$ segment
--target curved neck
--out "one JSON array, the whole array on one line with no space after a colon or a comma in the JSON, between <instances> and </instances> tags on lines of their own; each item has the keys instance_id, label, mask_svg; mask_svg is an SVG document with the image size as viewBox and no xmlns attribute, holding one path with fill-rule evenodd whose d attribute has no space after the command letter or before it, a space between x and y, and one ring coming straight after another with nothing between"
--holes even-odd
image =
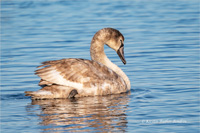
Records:
<instances>
[{"instance_id":1,"label":"curved neck","mask_svg":"<svg viewBox=\"0 0 200 133\"><path fill-rule=\"evenodd\" d=\"M96 40L95 42L94 37L91 43L90 52L90 53L92 60L96 61L103 64L114 71L115 72L123 78L126 83L126 84L129 90L131 87L129 79L125 73L116 65L109 60L105 54L104 49L104 45L105 43L101 41L97 40L99 41Z\"/></svg>"}]
</instances>

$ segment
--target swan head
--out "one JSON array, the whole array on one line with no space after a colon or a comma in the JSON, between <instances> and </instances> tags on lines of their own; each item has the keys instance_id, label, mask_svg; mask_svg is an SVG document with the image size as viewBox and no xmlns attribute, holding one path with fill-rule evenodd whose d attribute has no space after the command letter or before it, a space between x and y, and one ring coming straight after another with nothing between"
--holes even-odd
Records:
<instances>
[{"instance_id":1,"label":"swan head","mask_svg":"<svg viewBox=\"0 0 200 133\"><path fill-rule=\"evenodd\" d=\"M101 54L97 53L100 52L100 53L104 52L104 48L101 46L105 44L114 50L115 50L118 55L123 63L126 64L126 61L124 55L124 37L118 30L111 28L104 28L100 30L99 30L94 36L91 42L91 46L90 51L92 59L98 61L102 62L101 59Z\"/></svg>"},{"instance_id":2,"label":"swan head","mask_svg":"<svg viewBox=\"0 0 200 133\"><path fill-rule=\"evenodd\" d=\"M126 64L126 61L124 55L124 37L118 30L111 28L104 28L105 32L106 33L107 33L105 37L106 39L104 40L106 40L105 44L111 48L115 50L118 55L123 63Z\"/></svg>"}]
</instances>

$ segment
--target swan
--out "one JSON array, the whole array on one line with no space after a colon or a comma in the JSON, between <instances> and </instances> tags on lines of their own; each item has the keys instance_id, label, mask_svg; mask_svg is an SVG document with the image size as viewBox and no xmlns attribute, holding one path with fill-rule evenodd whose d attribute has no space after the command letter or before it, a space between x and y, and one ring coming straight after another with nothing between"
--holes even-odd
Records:
<instances>
[{"instance_id":1,"label":"swan","mask_svg":"<svg viewBox=\"0 0 200 133\"><path fill-rule=\"evenodd\" d=\"M118 30L111 28L104 28L95 33L92 39L90 48L90 52L91 60L84 59L78 58L71 58L58 60L46 61L41 64L38 68L35 72L41 79L39 83L43 88L37 91L25 91L26 96L31 96L32 99L43 99L64 98L81 97L90 96L103 95L118 94L130 91L131 86L130 81L126 74L116 65L109 60L106 55L104 51L104 44L115 50L123 63L126 64L126 61L124 55L124 37Z\"/></svg>"}]
</instances>

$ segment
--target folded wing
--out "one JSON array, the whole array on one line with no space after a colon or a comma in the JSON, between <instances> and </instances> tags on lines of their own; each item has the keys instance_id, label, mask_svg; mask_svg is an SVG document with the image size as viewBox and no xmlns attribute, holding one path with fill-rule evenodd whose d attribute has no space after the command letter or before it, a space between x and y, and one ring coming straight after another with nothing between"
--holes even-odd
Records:
<instances>
[{"instance_id":1,"label":"folded wing","mask_svg":"<svg viewBox=\"0 0 200 133\"><path fill-rule=\"evenodd\" d=\"M72 87L76 89L82 95L100 95L117 93L126 92L127 88L125 83L123 79L117 74L115 72L104 65L95 61L88 60L82 59L77 59L72 58L68 59L65 59L52 61L48 61L41 63L44 64L38 67L43 67L43 68L36 70L36 74L41 78L39 85L59 85ZM103 93L101 94L98 93Z\"/></svg>"}]
</instances>

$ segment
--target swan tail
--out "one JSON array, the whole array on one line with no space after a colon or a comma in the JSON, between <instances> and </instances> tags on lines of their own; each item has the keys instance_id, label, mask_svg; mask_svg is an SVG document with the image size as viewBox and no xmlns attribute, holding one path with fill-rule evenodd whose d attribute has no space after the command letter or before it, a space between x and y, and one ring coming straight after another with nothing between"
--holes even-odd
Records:
<instances>
[{"instance_id":1,"label":"swan tail","mask_svg":"<svg viewBox=\"0 0 200 133\"><path fill-rule=\"evenodd\" d=\"M37 91L25 91L25 96L29 96L33 99L49 99L64 98L71 98L75 97L78 93L76 89L72 87L64 86L55 85L51 85L49 86L45 86L41 89Z\"/></svg>"}]
</instances>

